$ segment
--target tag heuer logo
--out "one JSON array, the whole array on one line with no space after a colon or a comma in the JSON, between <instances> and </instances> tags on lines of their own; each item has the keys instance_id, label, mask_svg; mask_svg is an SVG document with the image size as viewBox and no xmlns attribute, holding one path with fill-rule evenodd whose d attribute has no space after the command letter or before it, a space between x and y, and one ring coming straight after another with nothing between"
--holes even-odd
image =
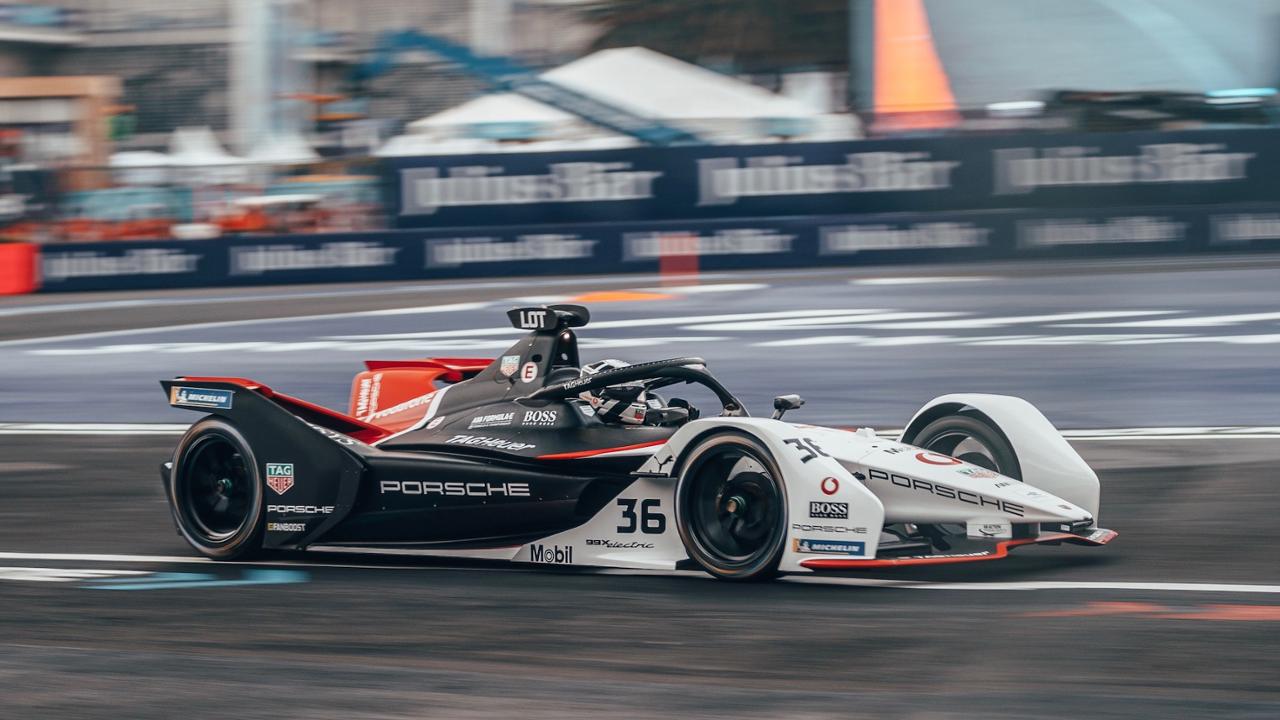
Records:
<instances>
[{"instance_id":1,"label":"tag heuer logo","mask_svg":"<svg viewBox=\"0 0 1280 720\"><path fill-rule=\"evenodd\" d=\"M294 467L292 463L266 463L266 481L269 487L278 494L282 495L290 489L294 483Z\"/></svg>"},{"instance_id":2,"label":"tag heuer logo","mask_svg":"<svg viewBox=\"0 0 1280 720\"><path fill-rule=\"evenodd\" d=\"M519 367L520 355L504 355L501 359L499 368L499 372L504 376L511 377L516 373Z\"/></svg>"}]
</instances>

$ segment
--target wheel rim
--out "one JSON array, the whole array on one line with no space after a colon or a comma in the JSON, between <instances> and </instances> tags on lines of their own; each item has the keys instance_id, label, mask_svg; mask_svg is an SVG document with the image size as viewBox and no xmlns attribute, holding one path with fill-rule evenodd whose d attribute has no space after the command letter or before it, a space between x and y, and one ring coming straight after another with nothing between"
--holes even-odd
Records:
<instances>
[{"instance_id":1,"label":"wheel rim","mask_svg":"<svg viewBox=\"0 0 1280 720\"><path fill-rule=\"evenodd\" d=\"M690 533L698 548L723 568L732 568L751 565L772 552L783 507L778 485L767 465L751 451L738 445L728 445L710 450L699 458L688 472L689 491L686 497Z\"/></svg>"},{"instance_id":2,"label":"wheel rim","mask_svg":"<svg viewBox=\"0 0 1280 720\"><path fill-rule=\"evenodd\" d=\"M997 472L1002 472L998 462L996 452L982 440L968 433L960 431L948 431L930 439L925 449L953 457L973 465Z\"/></svg>"},{"instance_id":3,"label":"wheel rim","mask_svg":"<svg viewBox=\"0 0 1280 720\"><path fill-rule=\"evenodd\" d=\"M252 477L245 459L234 444L222 436L211 434L198 439L185 454L179 477L181 506L190 526L207 541L215 543L227 540L241 531L249 520L253 499Z\"/></svg>"}]
</instances>

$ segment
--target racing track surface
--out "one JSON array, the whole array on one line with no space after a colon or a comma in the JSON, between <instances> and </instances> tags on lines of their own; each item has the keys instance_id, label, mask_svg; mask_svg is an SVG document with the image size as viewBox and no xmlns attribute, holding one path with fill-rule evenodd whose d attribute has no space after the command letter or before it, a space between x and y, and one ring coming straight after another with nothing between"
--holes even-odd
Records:
<instances>
[{"instance_id":1,"label":"racing track surface","mask_svg":"<svg viewBox=\"0 0 1280 720\"><path fill-rule=\"evenodd\" d=\"M796 392L812 401L799 415L809 422L900 427L927 399L949 392L997 392L1025 396L1062 428L1276 424L1280 381L1280 271L1275 257L1234 256L1210 266L1154 260L946 267L906 274L900 269L728 275L694 288L655 288L656 278L446 283L432 286L310 287L86 297L39 296L0 305L0 421L191 422L190 413L165 407L156 380L181 374L252 377L282 391L342 409L361 360L441 355L493 357L517 339L503 313L514 304L583 298L593 307L593 323L581 332L584 361L613 356L636 361L686 355L704 356L717 376L756 412L767 411L773 395ZM645 290L645 300L601 302L600 290Z\"/></svg>"},{"instance_id":2,"label":"racing track surface","mask_svg":"<svg viewBox=\"0 0 1280 720\"><path fill-rule=\"evenodd\" d=\"M0 717L7 718L591 718L704 717L727 718L1274 718L1280 716L1280 493L1276 492L1280 440L1191 433L1187 439L1075 440L1103 480L1102 522L1122 535L1107 548L1023 548L1003 562L855 576L853 580L736 586L699 575L535 571L501 565L339 555L278 556L256 566L197 563L171 527L156 472L177 436L32 434L0 426ZM699 353L758 410L774 392L799 391L811 400L795 417L821 422L897 424L936 392L972 388L1026 393L1063 427L1276 425L1277 271L1248 262L1212 267L1121 268L1044 275L1034 266L986 268L982 279L912 284L902 273L732 277L737 289L595 306L597 321L800 311L805 321L749 330L727 319L585 330L583 337L622 340L586 354L636 358ZM194 415L166 413L154 377L179 371L245 373L339 407L359 353L338 347L269 351L265 344L213 355L193 342L338 343L337 336L497 328L507 297L582 293L577 285L399 291L394 287L180 292L185 304L149 304L158 295L26 298L0 305L0 336L11 340L172 324L389 310L441 302L486 304L444 313L379 314L0 345L0 420L188 422ZM148 348L89 355L26 352L127 344ZM857 321L852 310L958 315ZM1161 314L1026 321L1026 317L1142 310ZM1076 323L1143 322L1136 317L1183 323L1102 328L1059 327ZM105 299L134 305L50 310L49 305ZM796 347L798 338L856 336L861 340ZM994 337L1073 339L1002 345L981 344ZM926 329L867 326L926 321L951 323ZM1136 344L1078 337L1123 334ZM793 378L776 366L788 357L798 368ZM272 300L219 302L258 293ZM704 338L665 344L652 339Z\"/></svg>"},{"instance_id":3,"label":"racing track surface","mask_svg":"<svg viewBox=\"0 0 1280 720\"><path fill-rule=\"evenodd\" d=\"M1274 554L1279 541L1275 440L1109 441L1079 446L1100 469L1105 491L1102 519L1123 534L1107 548L1026 548L1003 561L874 577L969 582L1182 582L1268 584L1273 593L1128 590L891 589L782 583L747 587L718 582L696 573L662 576L531 571L495 565L446 565L330 555L279 561L305 564L253 566L50 559L45 553L93 553L183 557L190 553L171 528L154 468L175 438L12 437L3 442L0 548L31 554L0 559L0 716L7 718L528 718L946 718L1274 718L1280 715L1280 570ZM113 591L93 588L119 579L30 580L30 568L205 573L230 582L260 572L305 572L306 583Z\"/></svg>"}]
</instances>

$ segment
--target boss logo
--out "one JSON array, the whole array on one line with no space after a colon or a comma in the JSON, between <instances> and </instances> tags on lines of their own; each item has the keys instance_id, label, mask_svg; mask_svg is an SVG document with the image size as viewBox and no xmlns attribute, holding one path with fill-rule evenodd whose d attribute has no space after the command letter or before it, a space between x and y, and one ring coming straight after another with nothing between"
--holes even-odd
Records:
<instances>
[{"instance_id":1,"label":"boss logo","mask_svg":"<svg viewBox=\"0 0 1280 720\"><path fill-rule=\"evenodd\" d=\"M556 424L558 416L558 411L552 410L531 410L525 412L523 417L522 424L528 426L547 426Z\"/></svg>"},{"instance_id":2,"label":"boss logo","mask_svg":"<svg viewBox=\"0 0 1280 720\"><path fill-rule=\"evenodd\" d=\"M848 503L840 502L811 501L809 505L809 517L813 518L834 519L848 519L849 515Z\"/></svg>"}]
</instances>

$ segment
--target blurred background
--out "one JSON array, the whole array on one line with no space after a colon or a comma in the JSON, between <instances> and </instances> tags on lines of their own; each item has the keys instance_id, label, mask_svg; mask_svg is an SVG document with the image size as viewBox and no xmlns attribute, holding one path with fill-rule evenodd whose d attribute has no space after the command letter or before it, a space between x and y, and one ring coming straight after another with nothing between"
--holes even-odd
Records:
<instances>
[{"instance_id":1,"label":"blurred background","mask_svg":"<svg viewBox=\"0 0 1280 720\"><path fill-rule=\"evenodd\" d=\"M58 0L0 5L0 239L30 245L82 244L80 258L136 258L94 243L350 233L395 244L395 229L796 216L1154 205L1271 200L1272 128L1277 123L1277 4L1266 0L1076 0L508 0ZM1151 234L1189 251L1221 218L1193 218L1205 231L1172 234L1151 212L1071 221L1103 227L1110 242L1089 241L1089 231L1015 237L990 215L965 220L988 237L980 243L900 224L897 238L846 237L813 219L780 264L811 264L845 240L862 250L947 250L967 256L1006 255L1021 247L1158 246ZM96 275L87 262L70 284L57 271L31 274L12 269L40 253L7 246L8 284L19 289L105 289L131 286L126 269ZM1276 239L1266 215L1244 221L1229 247ZM237 279L194 267L169 279L176 285L219 284ZM673 229L678 238L716 237L713 228L687 224ZM541 252L516 235L498 238L536 260ZM902 260L901 255L863 252L856 262ZM432 276L430 259L400 276ZM811 252L805 245L833 234L840 237ZM296 273L284 280L325 279Z\"/></svg>"}]
</instances>

